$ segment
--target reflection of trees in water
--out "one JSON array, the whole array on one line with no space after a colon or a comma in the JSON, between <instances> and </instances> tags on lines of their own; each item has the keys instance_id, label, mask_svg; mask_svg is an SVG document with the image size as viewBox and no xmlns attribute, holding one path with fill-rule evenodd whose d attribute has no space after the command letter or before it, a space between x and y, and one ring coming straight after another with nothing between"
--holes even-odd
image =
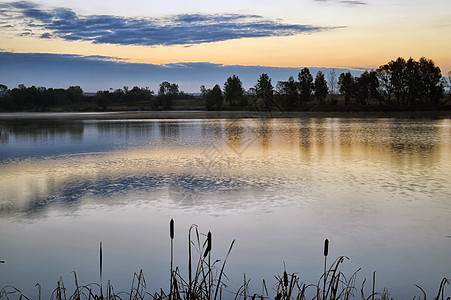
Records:
<instances>
[{"instance_id":1,"label":"reflection of trees in water","mask_svg":"<svg viewBox=\"0 0 451 300\"><path fill-rule=\"evenodd\" d=\"M310 120L308 119L303 118L299 119L299 140L300 148L307 149L309 149L311 143L311 139Z\"/></svg>"},{"instance_id":2,"label":"reflection of trees in water","mask_svg":"<svg viewBox=\"0 0 451 300\"><path fill-rule=\"evenodd\" d=\"M266 120L262 120L259 124L257 129L257 133L260 141L260 144L264 152L267 152L272 141L273 135L273 124L270 122Z\"/></svg>"},{"instance_id":3,"label":"reflection of trees in water","mask_svg":"<svg viewBox=\"0 0 451 300\"><path fill-rule=\"evenodd\" d=\"M79 143L82 139L84 128L83 123L74 121L67 122L54 120L16 120L12 121L0 121L0 143L9 143L11 138L37 142L44 142L62 140L69 138L72 142Z\"/></svg>"},{"instance_id":4,"label":"reflection of trees in water","mask_svg":"<svg viewBox=\"0 0 451 300\"><path fill-rule=\"evenodd\" d=\"M153 135L154 129L154 122L141 122L135 121L131 122L117 121L113 121L109 122L97 122L96 125L98 131L100 135L105 136L123 137L127 139L132 137L143 138L148 137Z\"/></svg>"},{"instance_id":5,"label":"reflection of trees in water","mask_svg":"<svg viewBox=\"0 0 451 300\"><path fill-rule=\"evenodd\" d=\"M400 123L395 121L389 122L390 149L395 153L416 153L433 150L439 142L439 128L435 124L427 123L426 124L417 122L409 124L405 124L405 122Z\"/></svg>"},{"instance_id":6,"label":"reflection of trees in water","mask_svg":"<svg viewBox=\"0 0 451 300\"><path fill-rule=\"evenodd\" d=\"M9 135L9 130L2 125L0 125L0 143L5 144L9 143L10 136Z\"/></svg>"},{"instance_id":7,"label":"reflection of trees in water","mask_svg":"<svg viewBox=\"0 0 451 300\"><path fill-rule=\"evenodd\" d=\"M179 136L180 126L178 121L161 121L160 120L159 125L160 136L162 140L166 140L174 138L176 138Z\"/></svg>"},{"instance_id":8,"label":"reflection of trees in water","mask_svg":"<svg viewBox=\"0 0 451 300\"><path fill-rule=\"evenodd\" d=\"M241 120L228 119L226 122L225 126L226 140L228 145L236 149L240 148L242 144L244 130L243 121Z\"/></svg>"},{"instance_id":9,"label":"reflection of trees in water","mask_svg":"<svg viewBox=\"0 0 451 300\"><path fill-rule=\"evenodd\" d=\"M212 122L209 120L202 120L201 127L201 133L203 138L209 138L217 140L221 140L223 136L223 126L222 122L218 121L214 121Z\"/></svg>"},{"instance_id":10,"label":"reflection of trees in water","mask_svg":"<svg viewBox=\"0 0 451 300\"><path fill-rule=\"evenodd\" d=\"M423 160L430 156L441 140L440 127L437 122L428 120L426 121L390 119L353 119L339 118L335 119L313 118L299 119L298 125L299 127L299 151L304 152L314 148L319 155L324 155L327 149L337 149L342 153L356 153L360 152L371 153L378 155L386 153L391 153L403 156L403 155L423 157Z\"/></svg>"}]
</instances>

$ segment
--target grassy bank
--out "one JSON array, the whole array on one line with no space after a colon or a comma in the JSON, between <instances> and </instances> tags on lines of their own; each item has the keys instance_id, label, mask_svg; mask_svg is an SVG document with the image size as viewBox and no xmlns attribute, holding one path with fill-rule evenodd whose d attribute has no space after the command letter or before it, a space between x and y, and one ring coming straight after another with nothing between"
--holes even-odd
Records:
<instances>
[{"instance_id":1,"label":"grassy bank","mask_svg":"<svg viewBox=\"0 0 451 300\"><path fill-rule=\"evenodd\" d=\"M170 259L168 266L170 270L170 278L168 278L169 289L159 288L157 292L150 293L142 270L133 275L131 287L128 291L115 291L110 281L105 282L103 278L103 254L102 243L100 243L99 260L99 283L80 284L75 272L73 277L75 289L71 291L67 290L61 277L51 295L50 299L64 300L71 299L77 300L84 299L106 299L110 300L123 299L166 299L170 300L187 299L214 299L263 299L336 300L340 299L385 300L392 299L388 289L376 290L376 271L371 278L358 283L357 276L360 269L351 274L346 274L341 271L341 266L348 258L344 256L340 256L332 262L329 261L329 240L325 240L322 256L324 257L324 268L320 277L315 283L303 283L297 273L289 273L285 270L280 274L275 275L276 284L272 286L267 286L266 281L262 281L259 293L249 289L249 281L244 274L243 283L236 291L230 290L227 285L226 266L229 255L233 249L235 241L232 241L226 255L222 260L211 258L213 239L211 232L207 234L200 234L197 225L192 225L188 232L188 275L183 277L179 268L173 264L174 260L173 250L174 238L174 222L172 218L169 225ZM36 284L37 291L35 296L26 295L14 287L10 286L3 287L0 291L0 299L41 299L41 286ZM437 300L450 299L445 288L450 284L451 280L444 278L438 285L437 293L430 298ZM427 295L421 287L417 286L418 296L412 299L427 300Z\"/></svg>"}]
</instances>

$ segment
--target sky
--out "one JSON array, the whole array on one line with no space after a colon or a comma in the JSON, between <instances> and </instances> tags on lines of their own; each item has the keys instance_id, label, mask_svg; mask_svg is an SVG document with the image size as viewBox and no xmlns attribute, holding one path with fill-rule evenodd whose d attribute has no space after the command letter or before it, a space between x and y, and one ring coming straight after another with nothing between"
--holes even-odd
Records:
<instances>
[{"instance_id":1,"label":"sky","mask_svg":"<svg viewBox=\"0 0 451 300\"><path fill-rule=\"evenodd\" d=\"M260 73L268 73L275 84L278 80L287 80L290 75L296 77L301 68L308 67L314 73L318 70L329 73L331 69L360 71L377 67L399 57L418 59L423 56L434 60L445 76L451 69L451 0L423 0L372 0L347 1L343 0L260 0L242 1L170 0L163 1L147 0L79 0L75 1L63 0L9 1L0 0L0 82L12 88L19 84L65 88L70 85L80 85L86 92L126 86L148 86L156 91L159 82L168 81L177 83L185 92L198 92L201 84L209 87L217 83L222 86L227 77L236 74L241 77L246 89L255 84Z\"/></svg>"}]
</instances>

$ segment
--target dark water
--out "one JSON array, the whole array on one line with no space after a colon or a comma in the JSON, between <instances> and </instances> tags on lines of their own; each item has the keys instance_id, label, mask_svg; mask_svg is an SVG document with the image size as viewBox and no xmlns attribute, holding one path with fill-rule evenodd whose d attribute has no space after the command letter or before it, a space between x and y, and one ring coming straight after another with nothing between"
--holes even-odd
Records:
<instances>
[{"instance_id":1,"label":"dark water","mask_svg":"<svg viewBox=\"0 0 451 300\"><path fill-rule=\"evenodd\" d=\"M350 257L343 266L349 276L359 268L358 285L366 278L369 283L374 270L377 275L377 289L389 288L392 296L399 299L422 295L414 284L419 285L433 297L443 276L450 278L451 262L451 119L369 118L330 118L301 116L286 118L226 118L218 116L196 119L195 113L168 118L148 119L149 115L127 114L125 120L114 114L89 115L81 114L0 115L0 261L0 287L13 284L32 298L37 296L36 282L42 284L43 296L47 298L61 275L68 287L73 286L73 270L82 283L98 282L98 245L102 240L104 249L104 282L110 279L116 290L129 290L134 273L143 268L150 290L167 289L169 282L169 247L168 224L171 217L176 221L175 263L185 270L187 259L187 235L190 224L197 224L201 232L213 231L215 257L223 259L231 241L237 239L226 269L230 291L235 291L242 284L244 272L251 281L250 288L261 292L261 280L265 278L270 289L274 283L273 275L282 273L285 262L288 273L297 272L305 283L316 283L322 272L322 246L325 238L330 239L330 260L341 255Z\"/></svg>"}]
</instances>

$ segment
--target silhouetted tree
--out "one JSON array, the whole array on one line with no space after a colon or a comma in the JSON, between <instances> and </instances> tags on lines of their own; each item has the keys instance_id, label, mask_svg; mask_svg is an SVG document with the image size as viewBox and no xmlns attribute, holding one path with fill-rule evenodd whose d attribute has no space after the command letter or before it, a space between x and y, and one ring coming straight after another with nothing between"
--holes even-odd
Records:
<instances>
[{"instance_id":1,"label":"silhouetted tree","mask_svg":"<svg viewBox=\"0 0 451 300\"><path fill-rule=\"evenodd\" d=\"M206 106L208 110L220 110L222 105L223 99L222 92L220 86L216 84L212 89L205 90L205 86L203 91L201 90L202 93L206 100Z\"/></svg>"},{"instance_id":2,"label":"silhouetted tree","mask_svg":"<svg viewBox=\"0 0 451 300\"><path fill-rule=\"evenodd\" d=\"M411 58L407 61L403 58L399 58L379 67L377 71L382 83L383 93L388 96L388 101L390 101L390 97L392 93L395 95L397 104L413 104L418 101L423 102L438 103L444 92L444 88L442 80L440 68L436 66L432 60L422 57L418 62Z\"/></svg>"},{"instance_id":3,"label":"silhouetted tree","mask_svg":"<svg viewBox=\"0 0 451 300\"><path fill-rule=\"evenodd\" d=\"M70 102L74 103L79 102L82 100L83 96L83 91L81 87L79 86L70 86L67 90L67 95Z\"/></svg>"},{"instance_id":4,"label":"silhouetted tree","mask_svg":"<svg viewBox=\"0 0 451 300\"><path fill-rule=\"evenodd\" d=\"M267 109L271 109L273 105L273 87L271 83L271 79L269 77L266 73L262 73L264 74L261 74L255 86L255 90L257 97L263 99Z\"/></svg>"},{"instance_id":5,"label":"silhouetted tree","mask_svg":"<svg viewBox=\"0 0 451 300\"><path fill-rule=\"evenodd\" d=\"M356 86L354 78L350 72L346 72L348 73L341 73L339 77L338 84L340 93L344 96L345 103L346 105L350 102L351 98L355 93L356 89Z\"/></svg>"},{"instance_id":6,"label":"silhouetted tree","mask_svg":"<svg viewBox=\"0 0 451 300\"><path fill-rule=\"evenodd\" d=\"M358 102L362 104L366 104L369 99L378 99L379 95L378 89L379 87L379 82L375 71L366 71L359 77L355 77L355 94Z\"/></svg>"},{"instance_id":7,"label":"silhouetted tree","mask_svg":"<svg viewBox=\"0 0 451 300\"><path fill-rule=\"evenodd\" d=\"M449 71L448 74L448 83L449 81L448 86L449 86L448 91L448 100L451 100L451 71Z\"/></svg>"},{"instance_id":8,"label":"silhouetted tree","mask_svg":"<svg viewBox=\"0 0 451 300\"><path fill-rule=\"evenodd\" d=\"M159 104L163 105L164 110L165 109L171 109L172 107L172 103L173 99L179 95L179 88L177 84L172 84L166 81L163 81L159 86L158 99L159 97Z\"/></svg>"},{"instance_id":9,"label":"silhouetted tree","mask_svg":"<svg viewBox=\"0 0 451 300\"><path fill-rule=\"evenodd\" d=\"M324 100L325 100L329 91L328 88L327 82L326 82L324 74L320 71L319 70L315 78L314 86L315 98L318 103L323 104L324 104Z\"/></svg>"},{"instance_id":10,"label":"silhouetted tree","mask_svg":"<svg viewBox=\"0 0 451 300\"><path fill-rule=\"evenodd\" d=\"M6 85L2 84L0 84L0 110L13 110L14 106L9 95L9 91Z\"/></svg>"},{"instance_id":11,"label":"silhouetted tree","mask_svg":"<svg viewBox=\"0 0 451 300\"><path fill-rule=\"evenodd\" d=\"M306 103L310 101L311 97L314 87L313 81L313 77L310 72L308 68L303 68L299 74L298 75L299 84L300 96L301 102L305 104Z\"/></svg>"},{"instance_id":12,"label":"silhouetted tree","mask_svg":"<svg viewBox=\"0 0 451 300\"><path fill-rule=\"evenodd\" d=\"M404 58L399 57L396 61L391 61L387 64L390 71L391 77L391 83L393 90L393 92L396 98L397 104L404 103L406 92L406 62Z\"/></svg>"},{"instance_id":13,"label":"silhouetted tree","mask_svg":"<svg viewBox=\"0 0 451 300\"><path fill-rule=\"evenodd\" d=\"M104 109L106 109L108 104L109 104L110 97L109 96L110 92L107 90L103 91L99 91L96 93L97 105L103 108Z\"/></svg>"},{"instance_id":14,"label":"silhouetted tree","mask_svg":"<svg viewBox=\"0 0 451 300\"><path fill-rule=\"evenodd\" d=\"M391 102L391 95L392 97L394 87L393 87L391 79L391 72L390 68L388 64L381 66L376 70L377 76L379 80L381 89L383 94L383 96L385 96L387 103L390 104Z\"/></svg>"},{"instance_id":15,"label":"silhouetted tree","mask_svg":"<svg viewBox=\"0 0 451 300\"><path fill-rule=\"evenodd\" d=\"M224 99L228 102L229 106L234 107L238 107L243 108L246 106L246 102L247 102L244 96L244 91L241 80L240 80L238 76L234 75L232 77L228 77L225 83L224 84Z\"/></svg>"},{"instance_id":16,"label":"silhouetted tree","mask_svg":"<svg viewBox=\"0 0 451 300\"><path fill-rule=\"evenodd\" d=\"M420 96L422 101L426 101L428 100L435 104L439 102L440 98L444 95L444 84L442 81L442 77L440 67L436 66L433 60L421 57L418 63L419 71L419 84L421 93Z\"/></svg>"},{"instance_id":17,"label":"silhouetted tree","mask_svg":"<svg viewBox=\"0 0 451 300\"><path fill-rule=\"evenodd\" d=\"M283 109L288 110L292 109L296 104L298 100L299 96L298 91L298 85L292 76L290 76L288 80L289 81L279 81L276 86L277 93L278 93L281 105Z\"/></svg>"},{"instance_id":18,"label":"silhouetted tree","mask_svg":"<svg viewBox=\"0 0 451 300\"><path fill-rule=\"evenodd\" d=\"M3 84L0 84L0 98L4 98L7 94L8 90L7 86Z\"/></svg>"}]
</instances>

